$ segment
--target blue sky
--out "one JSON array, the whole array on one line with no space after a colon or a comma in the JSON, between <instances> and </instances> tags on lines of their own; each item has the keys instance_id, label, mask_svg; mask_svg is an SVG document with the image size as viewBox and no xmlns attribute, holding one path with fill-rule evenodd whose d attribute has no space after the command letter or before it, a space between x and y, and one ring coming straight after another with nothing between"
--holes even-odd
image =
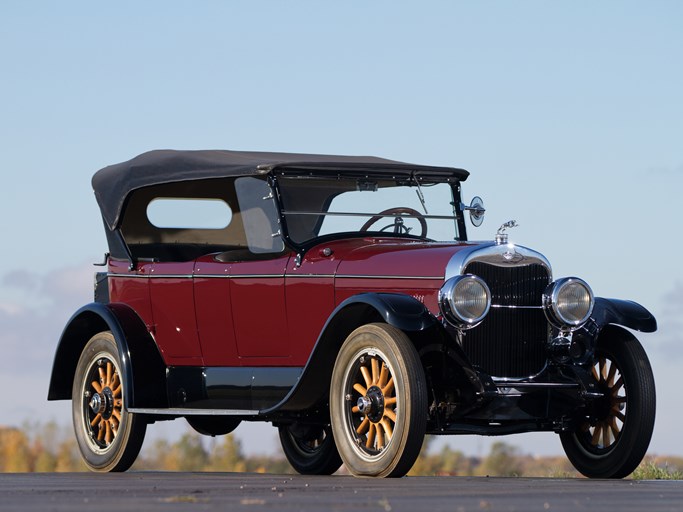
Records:
<instances>
[{"instance_id":1,"label":"blue sky","mask_svg":"<svg viewBox=\"0 0 683 512\"><path fill-rule=\"evenodd\" d=\"M22 390L0 397L0 424L18 424L27 419L70 421L68 404L43 402L57 338L72 311L90 299L93 266L106 249L99 213L90 186L90 176L98 169L151 149L230 149L372 155L418 163L464 167L473 173L465 185L465 196L482 195L489 210L483 226L470 232L472 238L489 239L501 223L514 218L521 225L510 232L511 241L539 250L550 259L556 276L577 275L589 281L597 295L633 299L647 306L659 318L660 332L640 337L654 365L660 400L652 452L682 454L677 429L683 419L676 378L682 367L683 253L679 191L683 188L683 30L682 2L457 2L170 2L66 3L2 2L0 14L0 165L4 185L0 210L0 230L4 240L0 257L0 388ZM533 453L561 453L559 442L551 435L526 435L506 439ZM448 440L458 450L485 449L489 440L463 437ZM245 428L239 430L247 451L262 446ZM162 435L181 427L154 426Z\"/></svg>"}]
</instances>

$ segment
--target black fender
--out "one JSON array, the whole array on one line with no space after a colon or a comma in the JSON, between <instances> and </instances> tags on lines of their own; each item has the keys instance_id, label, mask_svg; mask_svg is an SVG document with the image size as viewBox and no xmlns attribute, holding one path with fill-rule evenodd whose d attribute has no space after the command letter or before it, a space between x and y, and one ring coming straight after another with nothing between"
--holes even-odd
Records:
<instances>
[{"instance_id":1,"label":"black fender","mask_svg":"<svg viewBox=\"0 0 683 512\"><path fill-rule=\"evenodd\" d=\"M615 299L596 297L593 312L591 316L597 325L599 330L610 324L614 324L624 326L642 332L655 332L657 329L657 322L653 315L644 307L637 303L627 300Z\"/></svg>"},{"instance_id":2,"label":"black fender","mask_svg":"<svg viewBox=\"0 0 683 512\"><path fill-rule=\"evenodd\" d=\"M324 334L331 320L335 318L338 314L353 305L361 305L372 308L376 313L380 315L383 321L403 331L423 331L438 322L425 305L410 295L394 293L363 293L350 297L344 301L334 310L322 332Z\"/></svg>"},{"instance_id":3,"label":"black fender","mask_svg":"<svg viewBox=\"0 0 683 512\"><path fill-rule=\"evenodd\" d=\"M362 325L374 322L385 322L406 332L417 332L424 331L438 324L437 320L424 305L412 296L392 293L363 293L347 298L331 314L321 332L311 354L297 383L281 402L260 413L267 414L277 411L289 411L309 409L322 400L328 392L333 366L341 346L350 333Z\"/></svg>"},{"instance_id":4,"label":"black fender","mask_svg":"<svg viewBox=\"0 0 683 512\"><path fill-rule=\"evenodd\" d=\"M72 399L73 380L78 361L84 347L91 337L100 332L111 331L115 339L120 356L122 378L127 385L124 386L124 402L127 408L138 407L168 407L165 382L166 367L155 343L142 320L130 306L120 303L90 303L79 309L68 322L62 334L55 354L48 393L48 400Z\"/></svg>"}]
</instances>

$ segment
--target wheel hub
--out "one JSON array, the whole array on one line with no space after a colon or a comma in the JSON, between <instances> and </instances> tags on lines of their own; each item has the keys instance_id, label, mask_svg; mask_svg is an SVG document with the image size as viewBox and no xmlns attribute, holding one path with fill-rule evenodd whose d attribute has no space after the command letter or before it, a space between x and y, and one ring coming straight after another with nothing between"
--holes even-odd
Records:
<instances>
[{"instance_id":1,"label":"wheel hub","mask_svg":"<svg viewBox=\"0 0 683 512\"><path fill-rule=\"evenodd\" d=\"M367 395L359 397L357 404L359 411L362 414L366 415L371 422L378 423L383 418L384 412L384 396L381 389L377 386L372 386L367 391Z\"/></svg>"},{"instance_id":2,"label":"wheel hub","mask_svg":"<svg viewBox=\"0 0 683 512\"><path fill-rule=\"evenodd\" d=\"M105 387L101 393L94 393L89 402L89 407L94 414L100 414L105 421L111 417L114 407L114 398L112 390L108 387Z\"/></svg>"}]
</instances>

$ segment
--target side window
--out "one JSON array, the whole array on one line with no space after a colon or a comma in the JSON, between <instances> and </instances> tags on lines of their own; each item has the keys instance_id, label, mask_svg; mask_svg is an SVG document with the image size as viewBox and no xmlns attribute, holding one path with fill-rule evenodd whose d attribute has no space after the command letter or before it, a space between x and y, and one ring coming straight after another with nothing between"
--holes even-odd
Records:
<instances>
[{"instance_id":1,"label":"side window","mask_svg":"<svg viewBox=\"0 0 683 512\"><path fill-rule=\"evenodd\" d=\"M278 234L279 230L278 214L270 188L266 181L251 177L242 177L235 180L235 187L249 250L255 254L281 253L284 249L284 242Z\"/></svg>"},{"instance_id":2,"label":"side window","mask_svg":"<svg viewBox=\"0 0 683 512\"><path fill-rule=\"evenodd\" d=\"M211 229L218 230L225 229L230 223L232 219L232 211L227 203L222 199L199 198L184 198L160 197L152 200L147 207L146 211L148 219L154 227L165 229Z\"/></svg>"}]
</instances>

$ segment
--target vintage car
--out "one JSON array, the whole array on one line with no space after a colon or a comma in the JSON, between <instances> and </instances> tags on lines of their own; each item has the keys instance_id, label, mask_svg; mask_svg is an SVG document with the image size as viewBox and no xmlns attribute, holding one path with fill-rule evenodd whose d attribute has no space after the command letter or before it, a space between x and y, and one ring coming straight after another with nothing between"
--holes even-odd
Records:
<instances>
[{"instance_id":1,"label":"vintage car","mask_svg":"<svg viewBox=\"0 0 683 512\"><path fill-rule=\"evenodd\" d=\"M399 477L409 471L419 454L425 434L499 435L535 431L555 431L572 465L588 477L617 478L628 476L642 460L651 439L655 415L655 384L646 353L629 329L654 332L657 322L645 308L631 301L595 297L588 283L575 277L556 278L547 259L538 252L509 242L507 232L516 222L505 223L489 241L469 241L466 219L479 226L485 211L480 198L464 204L460 187L470 173L457 168L416 165L378 158L257 152L164 150L149 152L95 173L92 182L108 238L107 271L96 275L94 301L78 310L65 327L55 354L48 400L71 399L73 423L79 448L88 467L96 471L125 471L137 458L148 423L183 417L202 435L224 435L244 421L267 421L277 427L285 455L295 469L302 474L332 474L343 464L356 476Z\"/></svg>"}]
</instances>

